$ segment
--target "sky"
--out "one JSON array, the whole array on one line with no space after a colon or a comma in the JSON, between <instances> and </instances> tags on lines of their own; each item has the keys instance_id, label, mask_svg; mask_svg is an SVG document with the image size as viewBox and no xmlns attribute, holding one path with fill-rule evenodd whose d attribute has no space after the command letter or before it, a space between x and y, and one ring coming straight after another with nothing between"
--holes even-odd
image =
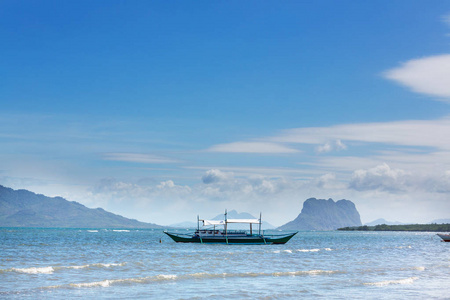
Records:
<instances>
[{"instance_id":1,"label":"sky","mask_svg":"<svg viewBox=\"0 0 450 300\"><path fill-rule=\"evenodd\" d=\"M354 202L364 224L379 218L408 223L423 223L450 217L450 2L430 0L330 1L82 1L32 1L2 0L0 7L0 184L15 189L26 189L49 196L60 196L93 208L100 207L126 217L163 225L196 220L197 216L212 218L227 209L259 215L276 227L297 218L305 200L312 197L323 199L347 199Z\"/></svg>"}]
</instances>

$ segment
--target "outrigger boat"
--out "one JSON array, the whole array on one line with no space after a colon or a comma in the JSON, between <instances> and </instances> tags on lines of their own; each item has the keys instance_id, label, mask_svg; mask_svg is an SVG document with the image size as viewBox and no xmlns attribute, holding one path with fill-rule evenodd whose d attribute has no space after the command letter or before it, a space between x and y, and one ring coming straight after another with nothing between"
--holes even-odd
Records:
<instances>
[{"instance_id":1,"label":"outrigger boat","mask_svg":"<svg viewBox=\"0 0 450 300\"><path fill-rule=\"evenodd\" d=\"M261 214L259 219L227 219L227 212L225 212L225 220L204 220L197 218L197 230L193 233L186 234L164 231L168 236L178 243L191 243L214 244L284 244L290 240L298 232L275 235L271 234L266 236L261 229ZM250 224L250 231L240 230L229 230L227 225L233 223ZM258 224L259 226L258 233L253 233L252 224ZM200 229L200 222L204 226L212 226L212 228ZM224 226L222 230L216 229L216 226Z\"/></svg>"},{"instance_id":2,"label":"outrigger boat","mask_svg":"<svg viewBox=\"0 0 450 300\"><path fill-rule=\"evenodd\" d=\"M445 242L450 242L450 234L436 234Z\"/></svg>"}]
</instances>

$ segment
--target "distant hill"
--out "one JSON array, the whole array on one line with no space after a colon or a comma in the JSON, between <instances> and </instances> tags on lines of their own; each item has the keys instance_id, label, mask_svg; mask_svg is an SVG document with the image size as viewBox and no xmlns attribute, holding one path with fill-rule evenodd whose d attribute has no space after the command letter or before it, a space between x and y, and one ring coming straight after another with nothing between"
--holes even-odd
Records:
<instances>
[{"instance_id":1,"label":"distant hill","mask_svg":"<svg viewBox=\"0 0 450 300\"><path fill-rule=\"evenodd\" d=\"M362 225L359 214L353 202L344 199L336 202L331 199L326 200L322 199L310 198L305 201L301 212L296 219L281 226L279 229L286 230L335 230L342 227L351 226L360 226Z\"/></svg>"},{"instance_id":2,"label":"distant hill","mask_svg":"<svg viewBox=\"0 0 450 300\"><path fill-rule=\"evenodd\" d=\"M0 227L54 227L77 228L163 228L155 224L140 222L136 220L123 217L106 211L101 208L93 209L88 208L81 204L73 201L72 202L60 197L49 197L31 192L26 190L15 190L0 185Z\"/></svg>"},{"instance_id":3,"label":"distant hill","mask_svg":"<svg viewBox=\"0 0 450 300\"><path fill-rule=\"evenodd\" d=\"M388 221L382 218L375 220L371 222L364 224L367 226L373 226L385 224L388 225L402 225L405 223L398 222L394 222Z\"/></svg>"}]
</instances>

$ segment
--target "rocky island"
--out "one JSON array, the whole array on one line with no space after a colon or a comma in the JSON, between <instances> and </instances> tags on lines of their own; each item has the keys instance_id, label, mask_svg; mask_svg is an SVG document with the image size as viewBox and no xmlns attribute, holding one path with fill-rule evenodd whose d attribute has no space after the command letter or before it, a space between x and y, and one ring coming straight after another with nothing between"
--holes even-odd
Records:
<instances>
[{"instance_id":1,"label":"rocky island","mask_svg":"<svg viewBox=\"0 0 450 300\"><path fill-rule=\"evenodd\" d=\"M309 198L303 204L301 212L296 219L281 226L279 229L284 230L335 230L343 227L360 226L362 225L359 214L353 202L343 199L336 202L331 198L327 200L323 199Z\"/></svg>"}]
</instances>

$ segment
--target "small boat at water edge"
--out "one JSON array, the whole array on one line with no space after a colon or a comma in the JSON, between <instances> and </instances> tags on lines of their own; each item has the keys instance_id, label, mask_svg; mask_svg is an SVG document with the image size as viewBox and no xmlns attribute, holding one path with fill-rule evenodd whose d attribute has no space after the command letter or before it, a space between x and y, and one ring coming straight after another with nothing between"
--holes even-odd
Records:
<instances>
[{"instance_id":1,"label":"small boat at water edge","mask_svg":"<svg viewBox=\"0 0 450 300\"><path fill-rule=\"evenodd\" d=\"M249 234L244 231L228 231L226 233L217 230L215 234L211 234L209 230L199 230L192 234L185 234L163 231L177 243L191 243L214 244L284 244L290 240L297 232L285 234L275 235Z\"/></svg>"},{"instance_id":2,"label":"small boat at water edge","mask_svg":"<svg viewBox=\"0 0 450 300\"><path fill-rule=\"evenodd\" d=\"M445 242L450 242L450 234L436 234Z\"/></svg>"},{"instance_id":3,"label":"small boat at water edge","mask_svg":"<svg viewBox=\"0 0 450 300\"><path fill-rule=\"evenodd\" d=\"M178 243L190 243L213 244L284 244L297 234L298 232L273 235L275 234L265 235L261 230L261 214L259 219L227 219L227 212L225 212L225 220L203 220L197 219L198 229L193 233L179 233L164 231L164 233ZM232 223L245 223L250 225L250 231L240 230L228 230L228 224ZM253 233L252 224L259 224L259 228L258 233ZM199 223L202 222L204 226L213 226L213 228L201 229L200 230ZM221 230L216 230L216 226L223 225L225 229Z\"/></svg>"}]
</instances>

